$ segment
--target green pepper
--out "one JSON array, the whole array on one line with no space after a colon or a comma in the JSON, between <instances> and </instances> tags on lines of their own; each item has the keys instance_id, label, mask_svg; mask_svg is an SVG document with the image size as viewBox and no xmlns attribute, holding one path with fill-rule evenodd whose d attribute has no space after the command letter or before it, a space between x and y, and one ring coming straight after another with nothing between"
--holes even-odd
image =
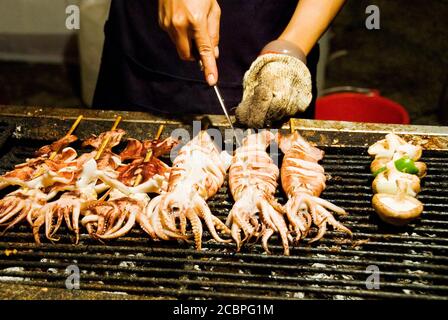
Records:
<instances>
[{"instance_id":1,"label":"green pepper","mask_svg":"<svg viewBox=\"0 0 448 320\"><path fill-rule=\"evenodd\" d=\"M407 156L405 156L399 159L394 162L395 166L400 172L412 174L418 174L419 170L418 169L415 165L414 161Z\"/></svg>"},{"instance_id":2,"label":"green pepper","mask_svg":"<svg viewBox=\"0 0 448 320\"><path fill-rule=\"evenodd\" d=\"M386 170L386 166L383 167L377 170L373 173L374 177L375 177L382 172Z\"/></svg>"}]
</instances>

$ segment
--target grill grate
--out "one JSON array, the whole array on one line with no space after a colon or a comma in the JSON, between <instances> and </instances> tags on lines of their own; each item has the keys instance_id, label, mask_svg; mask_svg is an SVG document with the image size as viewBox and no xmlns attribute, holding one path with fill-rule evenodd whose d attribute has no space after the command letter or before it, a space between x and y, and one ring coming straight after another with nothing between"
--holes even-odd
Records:
<instances>
[{"instance_id":1,"label":"grill grate","mask_svg":"<svg viewBox=\"0 0 448 320\"><path fill-rule=\"evenodd\" d=\"M245 246L241 253L235 253L234 245L205 242L203 251L199 252L193 249L193 245L180 242L153 242L137 228L124 237L105 245L99 244L83 234L80 245L73 245L68 234L61 230L61 242L52 244L47 243L37 247L34 243L28 226L17 227L0 239L0 280L40 286L65 288L67 266L75 264L81 269L80 286L82 290L94 290L131 293L155 297L204 298L228 298L313 299L401 298L448 299L448 213L445 209L448 204L448 180L443 168L448 159L448 151L425 151L422 160L428 165L428 174L423 180L423 188L418 198L425 204L425 211L419 220L404 228L399 229L383 224L376 216L370 204L372 195L369 168L371 159L364 148L340 147L325 147L326 155L322 163L329 177L327 188L322 197L344 208L349 212L349 216L339 219L354 232L354 242L350 241L339 232L328 231L324 239L312 245L303 242L291 250L291 256L283 256L281 244L274 236L271 242L272 255L265 255L260 245ZM20 141L12 139L3 150L0 165L2 173L31 155L36 146L36 141ZM209 203L212 210L218 217L224 219L232 203L226 184ZM367 266L378 266L380 273L380 289L367 290L365 281L371 273L366 271ZM17 253L6 256L5 249L16 249Z\"/></svg>"},{"instance_id":2,"label":"grill grate","mask_svg":"<svg viewBox=\"0 0 448 320\"><path fill-rule=\"evenodd\" d=\"M2 148L5 143L11 135L13 131L13 125L10 124L6 122L0 121L0 148Z\"/></svg>"}]
</instances>

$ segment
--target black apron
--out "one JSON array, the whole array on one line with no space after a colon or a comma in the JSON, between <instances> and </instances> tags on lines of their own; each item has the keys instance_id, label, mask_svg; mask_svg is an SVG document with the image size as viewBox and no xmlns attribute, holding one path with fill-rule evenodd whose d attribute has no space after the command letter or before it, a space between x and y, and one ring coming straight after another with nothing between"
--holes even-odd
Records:
<instances>
[{"instance_id":1,"label":"black apron","mask_svg":"<svg viewBox=\"0 0 448 320\"><path fill-rule=\"evenodd\" d=\"M156 114L166 113L173 114L222 114L221 110L214 92L206 83L197 63L180 60L174 45L166 32L158 26L158 0L112 0L108 21L105 26L105 41L99 76L93 102L94 108L109 109L148 110ZM242 99L242 82L244 74L264 46L269 42L276 39L282 33L292 16L297 5L297 0L219 0L221 9L220 56L218 60L219 86L228 108L234 109ZM313 96L316 97L315 75L319 52L316 46L308 57L308 63L313 79ZM314 101L307 112L299 116L312 118L314 114Z\"/></svg>"}]
</instances>

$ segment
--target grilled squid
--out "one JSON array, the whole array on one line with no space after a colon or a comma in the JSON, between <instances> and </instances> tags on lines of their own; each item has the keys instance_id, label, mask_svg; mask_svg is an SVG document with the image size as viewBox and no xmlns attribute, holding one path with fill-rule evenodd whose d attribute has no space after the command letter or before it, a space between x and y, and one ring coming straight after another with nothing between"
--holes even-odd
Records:
<instances>
[{"instance_id":1,"label":"grilled squid","mask_svg":"<svg viewBox=\"0 0 448 320\"><path fill-rule=\"evenodd\" d=\"M96 163L94 159L90 159L83 164L81 171L76 174L74 178L75 180L73 184L64 185L64 191L58 199L47 203L41 207L38 213L32 222L33 233L36 243L40 243L39 231L42 225L45 225L45 234L46 238L52 241L57 241L60 239L55 236L64 219L68 228L76 234L75 244L79 239L79 221L82 203L96 198L96 192L94 187L96 183L94 173L96 169ZM52 192L59 191L61 187L55 187Z\"/></svg>"},{"instance_id":2,"label":"grilled squid","mask_svg":"<svg viewBox=\"0 0 448 320\"><path fill-rule=\"evenodd\" d=\"M37 215L39 211L53 195L48 195L37 189L19 189L5 196L0 202L0 227L4 227L2 234L22 221L26 219L30 222Z\"/></svg>"},{"instance_id":3,"label":"grilled squid","mask_svg":"<svg viewBox=\"0 0 448 320\"><path fill-rule=\"evenodd\" d=\"M146 208L150 200L148 193L160 193L166 189L170 171L170 167L156 157L169 152L177 143L176 139L169 138L160 142L150 141L141 142L134 139L128 139L127 147L119 154L122 161L133 159L132 163L120 165L116 170L119 175L115 178L99 171L99 176L112 190L107 201L102 199L89 203L84 213L85 217L82 219L82 223L87 229L91 237L101 240L113 239L124 235L129 232L136 222L150 235L154 235L153 229L144 217ZM152 153L151 158L145 163L144 159L149 149ZM136 181L140 175L142 181ZM138 182L137 186L133 187Z\"/></svg>"},{"instance_id":4,"label":"grilled squid","mask_svg":"<svg viewBox=\"0 0 448 320\"><path fill-rule=\"evenodd\" d=\"M49 160L48 155L41 155L36 158L29 159L23 164L16 165L14 169L0 176L0 190L8 186L17 186L29 189L35 189L44 188L52 185L55 183L60 182L65 183L66 181L64 178L59 176L52 171L50 165L52 163L59 163L64 166L67 166L78 156L76 151L72 147L67 147L55 156L53 160Z\"/></svg>"},{"instance_id":5,"label":"grilled squid","mask_svg":"<svg viewBox=\"0 0 448 320\"><path fill-rule=\"evenodd\" d=\"M51 192L45 193L40 189L59 183L66 183L70 180L53 172L49 163L48 154L40 153L39 158L30 159L25 163L17 166L11 171L0 177L2 187L10 185L14 185L20 188L10 193L0 200L0 228L3 228L3 233L26 219L28 222L33 221L38 214L39 209L48 201L56 196L57 192ZM65 148L62 152L55 157L51 162L58 162L66 166L77 157L76 151L71 148ZM48 147L50 151L53 150Z\"/></svg>"},{"instance_id":6,"label":"grilled squid","mask_svg":"<svg viewBox=\"0 0 448 320\"><path fill-rule=\"evenodd\" d=\"M190 236L187 232L188 221L190 223L196 247L199 251L202 247L202 240L203 228L201 219L204 221L212 237L219 242L229 242L220 237L217 231L229 234L230 230L215 216L211 212L205 200L215 195L224 182L226 172L230 163L230 156L224 151L220 153L209 135L206 131L201 131L198 135L181 148L173 163L166 191L154 198L148 206L145 217L147 226L151 228L151 234L153 238L166 240L180 238L186 238Z\"/></svg>"},{"instance_id":7,"label":"grilled squid","mask_svg":"<svg viewBox=\"0 0 448 320\"><path fill-rule=\"evenodd\" d=\"M285 255L289 255L288 229L283 216L284 214L282 206L276 200L274 196L278 184L279 170L267 152L266 149L271 142L275 137L270 131L263 131L257 134L251 134L244 139L241 147L236 150L229 171L229 183L231 192L235 201L234 205L229 213L226 223L230 228L232 237L235 240L238 251L242 244L254 237L261 237L264 250L269 253L268 241L274 233L278 233L281 239Z\"/></svg>"},{"instance_id":8,"label":"grilled squid","mask_svg":"<svg viewBox=\"0 0 448 320\"><path fill-rule=\"evenodd\" d=\"M386 222L397 226L404 225L419 217L423 211L423 204L415 198L421 189L420 180L426 173L426 165L422 162L418 162L422 154L422 148L408 143L403 139L392 133L385 136L385 139L379 141L369 147L368 153L376 158L371 163L371 171L375 177L372 184L372 187L375 194L372 200L372 204L375 210L381 219Z\"/></svg>"},{"instance_id":9,"label":"grilled squid","mask_svg":"<svg viewBox=\"0 0 448 320\"><path fill-rule=\"evenodd\" d=\"M120 163L120 159L110 150L114 147L119 144L126 131L119 129L102 133L99 137L93 136L87 139L83 142L83 146L91 146L95 148L94 151L82 155L69 164L64 164L53 162L51 166L56 174L62 177L70 177L70 180L62 183L52 185L49 189L50 193L62 193L59 199L46 203L39 211L32 221L33 233L36 243L40 243L39 229L45 224L45 234L46 238L52 241L57 241L60 239L55 236L61 225L64 219L69 230L75 234L75 243L78 243L80 231L79 226L80 215L86 204L97 199L97 194L103 192L109 187L105 184L98 185L98 170L113 172ZM104 138L108 140L99 159L94 160Z\"/></svg>"},{"instance_id":10,"label":"grilled squid","mask_svg":"<svg viewBox=\"0 0 448 320\"><path fill-rule=\"evenodd\" d=\"M126 196L117 190L113 190L108 201L99 200L89 204L84 212L85 216L82 220L82 225L86 227L89 234L92 238L102 240L114 239L122 236L128 233L133 227L138 216L143 214L144 209L149 202L150 198L146 193L136 193L131 196Z\"/></svg>"},{"instance_id":11,"label":"grilled squid","mask_svg":"<svg viewBox=\"0 0 448 320\"><path fill-rule=\"evenodd\" d=\"M324 152L317 148L310 145L297 131L289 135L277 135L278 144L284 155L281 171L281 178L282 186L288 198L285 208L289 229L297 242L307 236L313 223L318 229L317 235L309 242L317 241L323 237L327 229L327 225L331 226L335 229L343 232L352 235L351 231L333 217L332 211L338 215L347 215L345 210L319 197L326 186L326 179L323 167L317 162L323 158Z\"/></svg>"}]
</instances>

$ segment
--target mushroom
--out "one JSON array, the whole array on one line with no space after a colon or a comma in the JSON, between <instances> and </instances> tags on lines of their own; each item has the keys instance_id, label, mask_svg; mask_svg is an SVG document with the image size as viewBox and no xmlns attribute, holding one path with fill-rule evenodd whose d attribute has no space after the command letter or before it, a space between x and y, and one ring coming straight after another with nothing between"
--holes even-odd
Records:
<instances>
[{"instance_id":1,"label":"mushroom","mask_svg":"<svg viewBox=\"0 0 448 320\"><path fill-rule=\"evenodd\" d=\"M376 176L377 175L386 169L386 167L387 163L391 161L391 159L386 157L376 157L372 162L370 167L372 174Z\"/></svg>"},{"instance_id":2,"label":"mushroom","mask_svg":"<svg viewBox=\"0 0 448 320\"><path fill-rule=\"evenodd\" d=\"M402 186L403 193L415 197L420 191L420 179L416 175L400 172L395 166L394 162L389 162L386 167L385 171L379 173L373 181L372 186L374 193L398 194L398 183L401 182Z\"/></svg>"},{"instance_id":3,"label":"mushroom","mask_svg":"<svg viewBox=\"0 0 448 320\"><path fill-rule=\"evenodd\" d=\"M400 192L399 194L392 195L394 194L379 193L375 194L372 200L373 207L379 216L384 222L397 226L403 226L420 216L423 210L423 204L419 200L404 193Z\"/></svg>"},{"instance_id":4,"label":"mushroom","mask_svg":"<svg viewBox=\"0 0 448 320\"><path fill-rule=\"evenodd\" d=\"M418 171L418 173L417 174L419 178L422 178L426 176L427 168L426 164L422 162L415 162L415 166L417 167Z\"/></svg>"}]
</instances>

